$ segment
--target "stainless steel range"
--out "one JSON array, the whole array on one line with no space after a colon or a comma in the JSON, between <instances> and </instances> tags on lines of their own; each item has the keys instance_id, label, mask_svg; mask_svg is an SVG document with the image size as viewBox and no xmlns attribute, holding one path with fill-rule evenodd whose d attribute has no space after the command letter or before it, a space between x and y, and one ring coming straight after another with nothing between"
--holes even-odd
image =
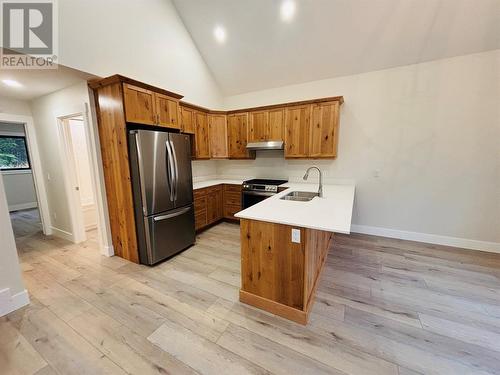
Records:
<instances>
[{"instance_id":1,"label":"stainless steel range","mask_svg":"<svg viewBox=\"0 0 500 375\"><path fill-rule=\"evenodd\" d=\"M266 199L278 193L280 185L285 184L289 180L267 179L251 179L243 182L242 193L242 208L245 209Z\"/></svg>"}]
</instances>

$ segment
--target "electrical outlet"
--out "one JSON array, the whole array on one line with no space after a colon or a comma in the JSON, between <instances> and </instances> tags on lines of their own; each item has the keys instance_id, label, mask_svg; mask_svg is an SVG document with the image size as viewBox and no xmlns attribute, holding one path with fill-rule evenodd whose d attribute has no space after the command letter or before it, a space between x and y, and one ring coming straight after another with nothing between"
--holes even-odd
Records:
<instances>
[{"instance_id":1,"label":"electrical outlet","mask_svg":"<svg viewBox=\"0 0 500 375\"><path fill-rule=\"evenodd\" d=\"M300 229L293 229L291 230L292 242L295 243L299 243L301 242L300 233L301 235Z\"/></svg>"}]
</instances>

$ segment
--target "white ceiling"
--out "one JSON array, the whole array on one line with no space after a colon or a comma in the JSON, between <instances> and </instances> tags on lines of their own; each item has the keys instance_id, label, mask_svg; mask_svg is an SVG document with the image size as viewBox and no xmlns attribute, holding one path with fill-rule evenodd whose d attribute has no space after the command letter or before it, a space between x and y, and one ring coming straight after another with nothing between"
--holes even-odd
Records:
<instances>
[{"instance_id":1,"label":"white ceiling","mask_svg":"<svg viewBox=\"0 0 500 375\"><path fill-rule=\"evenodd\" d=\"M227 95L376 70L500 48L500 0L296 0L297 9L295 19L287 24L280 20L280 0L173 0L182 19L223 92ZM219 23L227 29L227 41L222 45L216 42L213 35L213 29Z\"/></svg>"},{"instance_id":2,"label":"white ceiling","mask_svg":"<svg viewBox=\"0 0 500 375\"><path fill-rule=\"evenodd\" d=\"M70 86L84 80L95 78L95 76L76 70L59 65L57 69L45 70L0 70L0 96L21 100L30 100ZM14 80L22 84L22 87L9 87L1 81L5 79Z\"/></svg>"}]
</instances>

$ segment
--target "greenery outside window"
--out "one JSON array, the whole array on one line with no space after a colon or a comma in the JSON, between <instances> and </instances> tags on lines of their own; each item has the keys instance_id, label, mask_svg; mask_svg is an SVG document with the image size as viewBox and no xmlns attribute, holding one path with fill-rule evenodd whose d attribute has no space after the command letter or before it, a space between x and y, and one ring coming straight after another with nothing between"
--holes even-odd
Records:
<instances>
[{"instance_id":1,"label":"greenery outside window","mask_svg":"<svg viewBox=\"0 0 500 375\"><path fill-rule=\"evenodd\" d=\"M31 170L30 163L25 136L18 136L0 135L0 170L4 171L15 170Z\"/></svg>"}]
</instances>

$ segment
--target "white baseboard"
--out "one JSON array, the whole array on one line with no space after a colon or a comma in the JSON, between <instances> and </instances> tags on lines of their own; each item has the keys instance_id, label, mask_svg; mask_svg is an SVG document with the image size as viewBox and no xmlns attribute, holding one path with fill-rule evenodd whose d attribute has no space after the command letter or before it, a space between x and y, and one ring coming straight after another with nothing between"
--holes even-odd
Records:
<instances>
[{"instance_id":1,"label":"white baseboard","mask_svg":"<svg viewBox=\"0 0 500 375\"><path fill-rule=\"evenodd\" d=\"M0 291L0 317L8 314L20 308L29 304L30 302L28 293L26 289L18 293L11 295L9 287Z\"/></svg>"},{"instance_id":2,"label":"white baseboard","mask_svg":"<svg viewBox=\"0 0 500 375\"><path fill-rule=\"evenodd\" d=\"M9 205L8 210L9 208L9 212L17 211L35 208L39 206L38 205L36 201L34 202L23 203L19 204Z\"/></svg>"},{"instance_id":3,"label":"white baseboard","mask_svg":"<svg viewBox=\"0 0 500 375\"><path fill-rule=\"evenodd\" d=\"M52 226L51 229L52 235L53 235L60 238L65 239L69 241L74 242L74 238L73 234L68 232Z\"/></svg>"},{"instance_id":4,"label":"white baseboard","mask_svg":"<svg viewBox=\"0 0 500 375\"><path fill-rule=\"evenodd\" d=\"M500 253L500 243L475 240L453 237L416 232L396 230L393 229L353 224L351 227L351 232L374 235L378 236L408 240L433 244L457 247L466 249L477 250L496 253Z\"/></svg>"},{"instance_id":5,"label":"white baseboard","mask_svg":"<svg viewBox=\"0 0 500 375\"><path fill-rule=\"evenodd\" d=\"M114 251L114 247L111 245L109 246L103 246L101 253L103 255L109 257L111 257L115 255Z\"/></svg>"}]
</instances>

